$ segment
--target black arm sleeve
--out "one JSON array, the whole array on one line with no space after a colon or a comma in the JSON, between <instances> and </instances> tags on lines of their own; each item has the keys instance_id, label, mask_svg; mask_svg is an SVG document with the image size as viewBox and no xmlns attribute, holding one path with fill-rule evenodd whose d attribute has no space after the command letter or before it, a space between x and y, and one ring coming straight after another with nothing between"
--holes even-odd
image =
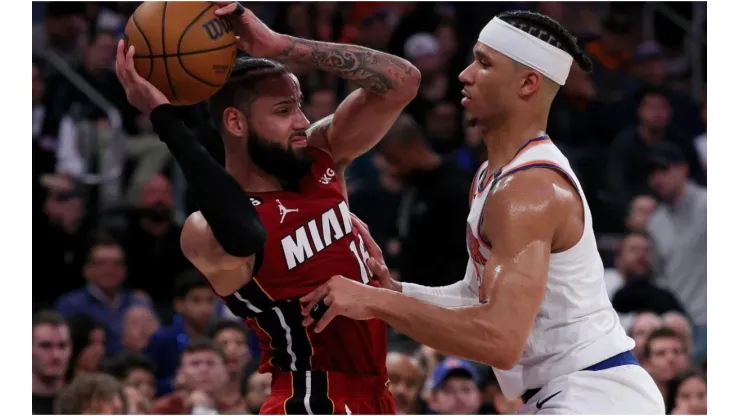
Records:
<instances>
[{"instance_id":1,"label":"black arm sleeve","mask_svg":"<svg viewBox=\"0 0 740 416\"><path fill-rule=\"evenodd\" d=\"M181 168L194 194L201 212L211 228L215 238L227 253L237 257L246 257L260 252L266 240L266 232L260 221L259 216L246 193L232 176L211 157L178 115L174 106L162 105L152 110L151 119L154 129L161 139L168 147Z\"/></svg>"}]
</instances>

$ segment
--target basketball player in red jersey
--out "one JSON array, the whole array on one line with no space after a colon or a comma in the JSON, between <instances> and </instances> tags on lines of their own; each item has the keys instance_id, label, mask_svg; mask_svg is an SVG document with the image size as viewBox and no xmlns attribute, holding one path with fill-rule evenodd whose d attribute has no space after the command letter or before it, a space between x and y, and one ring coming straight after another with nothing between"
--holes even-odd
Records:
<instances>
[{"instance_id":1,"label":"basketball player in red jersey","mask_svg":"<svg viewBox=\"0 0 740 416\"><path fill-rule=\"evenodd\" d=\"M239 47L254 58L239 59L228 82L208 103L223 142L226 158L224 171L203 149L161 92L137 75L133 67L133 49L125 53L119 44L117 72L132 104L145 113L150 113L153 125L182 168L201 209L189 217L183 227L181 245L186 257L205 275L214 290L236 314L243 317L259 337L262 350L260 371L273 373L272 393L261 409L262 414L395 414L394 404L386 385L386 325L380 320L355 321L347 318L337 319L320 334L303 326L299 298L325 283L331 275L340 274L367 285L371 275L365 263L368 254L351 219L342 177L343 167L373 146L383 137L402 110L416 95L420 79L419 71L406 60L359 46L323 43L277 34L264 25L252 12L236 3L219 3L217 14L230 18L239 37ZM297 78L284 65L273 59L301 64L340 76L360 86L338 106L335 114L311 126L301 110L302 96Z\"/></svg>"}]
</instances>

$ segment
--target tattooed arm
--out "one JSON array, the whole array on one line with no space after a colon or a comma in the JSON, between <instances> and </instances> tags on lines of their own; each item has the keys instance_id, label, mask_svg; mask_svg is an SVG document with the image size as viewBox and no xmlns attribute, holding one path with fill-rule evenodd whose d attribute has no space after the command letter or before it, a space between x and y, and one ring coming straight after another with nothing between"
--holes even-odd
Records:
<instances>
[{"instance_id":1,"label":"tattooed arm","mask_svg":"<svg viewBox=\"0 0 740 416\"><path fill-rule=\"evenodd\" d=\"M371 149L387 132L405 107L416 95L421 77L419 70L406 60L393 55L354 45L319 42L286 36L282 36L285 46L275 58L294 62L337 75L360 87L349 95L338 107L334 114L316 123L311 130L309 136L312 145L327 150L338 164L342 166Z\"/></svg>"}]
</instances>

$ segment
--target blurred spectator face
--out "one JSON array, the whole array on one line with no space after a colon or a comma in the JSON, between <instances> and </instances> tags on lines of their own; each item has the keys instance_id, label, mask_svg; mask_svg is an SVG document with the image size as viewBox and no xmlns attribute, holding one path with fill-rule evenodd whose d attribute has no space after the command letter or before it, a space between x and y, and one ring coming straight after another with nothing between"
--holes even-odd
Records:
<instances>
[{"instance_id":1,"label":"blurred spectator face","mask_svg":"<svg viewBox=\"0 0 740 416\"><path fill-rule=\"evenodd\" d=\"M477 414L482 404L482 397L477 385L471 378L452 374L444 383L440 388L435 390L432 394L429 405L432 410L439 414L464 414L466 415Z\"/></svg>"},{"instance_id":2,"label":"blurred spectator face","mask_svg":"<svg viewBox=\"0 0 740 416\"><path fill-rule=\"evenodd\" d=\"M684 164L675 164L663 169L657 169L652 172L649 177L649 183L651 187L660 198L666 201L675 201L682 191L687 181L688 175L688 167Z\"/></svg>"},{"instance_id":3,"label":"blurred spectator face","mask_svg":"<svg viewBox=\"0 0 740 416\"><path fill-rule=\"evenodd\" d=\"M652 340L649 346L649 354L646 358L644 367L657 382L664 383L675 377L678 371L682 370L688 361L686 348L681 339L676 337L660 337Z\"/></svg>"},{"instance_id":4,"label":"blurred spectator face","mask_svg":"<svg viewBox=\"0 0 740 416\"><path fill-rule=\"evenodd\" d=\"M135 368L128 372L124 381L126 385L131 387L136 390L142 399L149 401L153 400L156 392L155 387L155 379L152 373L142 368Z\"/></svg>"},{"instance_id":5,"label":"blurred spectator face","mask_svg":"<svg viewBox=\"0 0 740 416\"><path fill-rule=\"evenodd\" d=\"M215 298L213 293L208 287L198 287L190 290L182 300L176 300L176 310L183 315L188 322L195 325L200 328L205 328L215 313Z\"/></svg>"},{"instance_id":6,"label":"blurred spectator face","mask_svg":"<svg viewBox=\"0 0 740 416\"><path fill-rule=\"evenodd\" d=\"M390 383L389 389L395 400L398 414L412 414L416 413L415 405L420 391L423 386L424 379L418 363L413 358L401 353L392 352L387 354L386 363Z\"/></svg>"},{"instance_id":7,"label":"blurred spectator face","mask_svg":"<svg viewBox=\"0 0 740 416\"><path fill-rule=\"evenodd\" d=\"M334 113L337 107L337 98L335 92L329 89L325 90L318 90L311 94L310 104L306 108L306 115L311 122L316 122ZM323 3L315 3L319 5Z\"/></svg>"},{"instance_id":8,"label":"blurred spectator face","mask_svg":"<svg viewBox=\"0 0 740 416\"><path fill-rule=\"evenodd\" d=\"M640 123L649 129L656 131L662 131L667 127L670 121L671 113L671 109L670 104L665 96L657 94L648 95L643 98L638 109L638 116Z\"/></svg>"},{"instance_id":9,"label":"blurred spectator face","mask_svg":"<svg viewBox=\"0 0 740 416\"><path fill-rule=\"evenodd\" d=\"M32 102L34 107L41 104L45 89L45 81L40 69L34 62L32 72Z\"/></svg>"},{"instance_id":10,"label":"blurred spectator face","mask_svg":"<svg viewBox=\"0 0 740 416\"><path fill-rule=\"evenodd\" d=\"M47 175L42 178L42 184L47 188L47 195L44 204L44 212L52 223L62 227L67 227L80 221L85 216L85 208L83 198L75 189L75 185L71 177L64 175Z\"/></svg>"},{"instance_id":11,"label":"blurred spectator face","mask_svg":"<svg viewBox=\"0 0 740 416\"><path fill-rule=\"evenodd\" d=\"M445 142L454 140L457 130L457 126L458 117L457 108L451 103L443 102L436 105L427 117L426 122L427 131L430 139L439 142Z\"/></svg>"},{"instance_id":12,"label":"blurred spectator face","mask_svg":"<svg viewBox=\"0 0 740 416\"><path fill-rule=\"evenodd\" d=\"M181 368L189 386L196 390L201 390L209 394L213 394L219 391L226 383L228 379L223 359L218 353L208 350L203 350L194 352L184 353L181 359Z\"/></svg>"},{"instance_id":13,"label":"blurred spectator face","mask_svg":"<svg viewBox=\"0 0 740 416\"><path fill-rule=\"evenodd\" d=\"M433 35L429 33L417 33L409 38L404 45L404 56L420 70L422 78L431 77L440 72L442 63L442 48L437 38Z\"/></svg>"},{"instance_id":14,"label":"blurred spectator face","mask_svg":"<svg viewBox=\"0 0 740 416\"><path fill-rule=\"evenodd\" d=\"M74 44L78 37L87 31L87 23L82 8L78 7L79 10L70 11L56 16L47 16L45 20L46 31L50 38L56 43L67 46Z\"/></svg>"},{"instance_id":15,"label":"blurred spectator face","mask_svg":"<svg viewBox=\"0 0 740 416\"><path fill-rule=\"evenodd\" d=\"M118 40L114 34L105 32L101 32L96 34L93 40L86 50L85 62L87 71L94 73L104 70L110 70L114 65L116 49Z\"/></svg>"},{"instance_id":16,"label":"blurred spectator face","mask_svg":"<svg viewBox=\"0 0 740 416\"><path fill-rule=\"evenodd\" d=\"M383 10L379 10L374 12L369 16L363 19L359 26L358 40L362 45L370 48L384 50L390 39L392 34L387 12Z\"/></svg>"},{"instance_id":17,"label":"blurred spectator face","mask_svg":"<svg viewBox=\"0 0 740 416\"><path fill-rule=\"evenodd\" d=\"M150 337L159 327L159 322L154 314L149 308L142 306L133 306L126 313L123 320L122 341L123 346L126 350L133 351L142 351L148 345Z\"/></svg>"},{"instance_id":18,"label":"blurred spectator face","mask_svg":"<svg viewBox=\"0 0 740 416\"><path fill-rule=\"evenodd\" d=\"M286 17L286 22L291 31L293 36L305 38L311 38L311 29L309 21L309 14L308 9L309 3L293 3L288 6Z\"/></svg>"},{"instance_id":19,"label":"blurred spectator face","mask_svg":"<svg viewBox=\"0 0 740 416\"><path fill-rule=\"evenodd\" d=\"M246 333L232 328L226 328L217 333L214 339L215 344L221 349L226 357L226 367L230 375L239 375L250 358L250 353L246 343Z\"/></svg>"},{"instance_id":20,"label":"blurred spectator face","mask_svg":"<svg viewBox=\"0 0 740 416\"><path fill-rule=\"evenodd\" d=\"M458 47L458 43L455 28L450 25L444 24L438 26L435 33L440 49L440 57L444 62L448 62L456 54Z\"/></svg>"},{"instance_id":21,"label":"blurred spectator face","mask_svg":"<svg viewBox=\"0 0 740 416\"><path fill-rule=\"evenodd\" d=\"M127 386L123 389L126 405L126 410L125 414L137 414L142 415L151 413L151 399L148 399L143 396L140 391L131 386Z\"/></svg>"},{"instance_id":22,"label":"blurred spectator face","mask_svg":"<svg viewBox=\"0 0 740 416\"><path fill-rule=\"evenodd\" d=\"M245 399L248 412L251 414L258 414L261 407L271 392L271 380L272 378L270 373L261 373L255 372L250 375L247 381L247 391Z\"/></svg>"},{"instance_id":23,"label":"blurred spectator face","mask_svg":"<svg viewBox=\"0 0 740 416\"><path fill-rule=\"evenodd\" d=\"M665 60L661 57L652 57L654 58L647 59L638 66L637 70L638 76L648 84L657 86L664 85L666 81L667 74Z\"/></svg>"},{"instance_id":24,"label":"blurred spectator face","mask_svg":"<svg viewBox=\"0 0 740 416\"><path fill-rule=\"evenodd\" d=\"M687 347L688 353L686 356L687 360L693 352L693 332L691 324L685 316L677 312L669 312L663 315L663 325L675 331L681 338L684 343ZM681 367L687 367L691 364L687 362Z\"/></svg>"},{"instance_id":25,"label":"blurred spectator face","mask_svg":"<svg viewBox=\"0 0 740 416\"><path fill-rule=\"evenodd\" d=\"M631 205L628 217L626 219L626 225L629 230L633 232L643 232L646 228L647 222L657 206L657 201L652 196L646 195L641 195L634 198Z\"/></svg>"},{"instance_id":26,"label":"blurred spectator face","mask_svg":"<svg viewBox=\"0 0 740 416\"><path fill-rule=\"evenodd\" d=\"M630 234L623 240L617 257L615 261L616 268L627 278L637 276L645 276L651 272L650 253L650 245L648 240L644 236L637 234Z\"/></svg>"},{"instance_id":27,"label":"blurred spectator face","mask_svg":"<svg viewBox=\"0 0 740 416\"><path fill-rule=\"evenodd\" d=\"M126 269L123 249L118 245L99 245L92 248L87 262L83 271L86 280L99 288L105 292L116 292L125 279Z\"/></svg>"},{"instance_id":28,"label":"blurred spectator face","mask_svg":"<svg viewBox=\"0 0 740 416\"><path fill-rule=\"evenodd\" d=\"M164 175L155 175L142 186L139 198L139 207L144 209L144 214L146 218L155 221L170 221L173 204L173 194L170 182Z\"/></svg>"},{"instance_id":29,"label":"blurred spectator face","mask_svg":"<svg viewBox=\"0 0 740 416\"><path fill-rule=\"evenodd\" d=\"M707 384L701 377L695 376L687 379L678 387L675 402L675 409L682 412L678 414L707 415Z\"/></svg>"},{"instance_id":30,"label":"blurred spectator face","mask_svg":"<svg viewBox=\"0 0 740 416\"><path fill-rule=\"evenodd\" d=\"M32 331L32 369L34 376L44 379L54 379L62 377L65 375L71 357L72 347L69 330L66 325L38 324Z\"/></svg>"},{"instance_id":31,"label":"blurred spectator face","mask_svg":"<svg viewBox=\"0 0 740 416\"><path fill-rule=\"evenodd\" d=\"M653 313L645 312L637 315L630 331L630 336L634 339L636 344L633 352L641 361L644 356L645 348L645 344L648 337L652 332L660 327L662 323L659 317Z\"/></svg>"}]
</instances>

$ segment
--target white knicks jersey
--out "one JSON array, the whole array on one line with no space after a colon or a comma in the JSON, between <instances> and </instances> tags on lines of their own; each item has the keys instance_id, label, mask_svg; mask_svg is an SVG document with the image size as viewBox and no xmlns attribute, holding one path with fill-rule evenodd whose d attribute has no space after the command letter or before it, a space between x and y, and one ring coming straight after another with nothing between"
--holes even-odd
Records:
<instances>
[{"instance_id":1,"label":"white knicks jersey","mask_svg":"<svg viewBox=\"0 0 740 416\"><path fill-rule=\"evenodd\" d=\"M501 179L518 171L533 168L549 168L565 173L577 188L583 202L585 221L582 237L576 245L563 252L550 254L545 296L530 333L520 360L512 370L493 369L504 393L509 399L520 396L528 389L539 388L559 376L582 370L613 356L631 350L635 342L627 336L608 297L604 280L604 267L598 252L593 230L591 213L581 187L566 158L547 136L529 140L517 153L513 160L490 178L488 183L484 183L487 161L482 165L475 178L470 213L467 220L467 242L470 259L474 266L468 268L467 273L475 273L475 276L466 276L467 281L477 282L478 290L485 265L490 255L490 244L481 234L482 215L491 190Z\"/></svg>"}]
</instances>

